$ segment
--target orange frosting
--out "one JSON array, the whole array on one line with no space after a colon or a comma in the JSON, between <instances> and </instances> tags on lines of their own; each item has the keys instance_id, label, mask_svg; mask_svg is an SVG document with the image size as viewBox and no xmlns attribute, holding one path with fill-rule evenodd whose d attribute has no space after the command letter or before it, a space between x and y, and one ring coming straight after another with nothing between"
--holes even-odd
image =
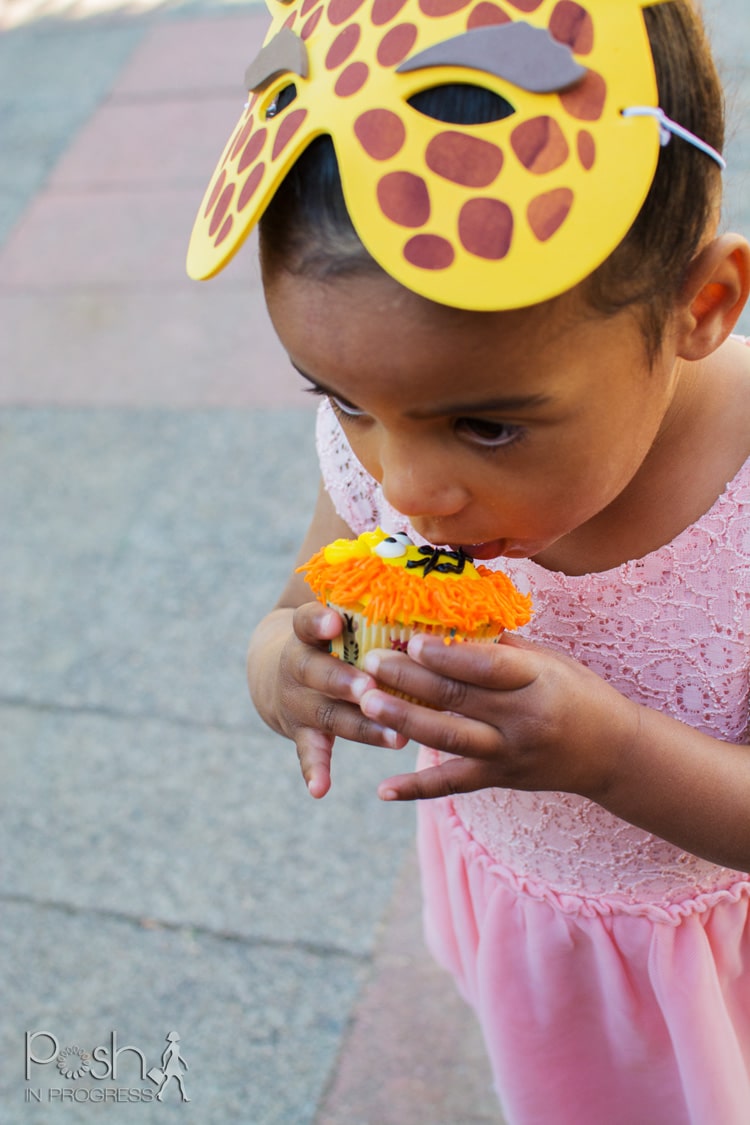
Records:
<instances>
[{"instance_id":1,"label":"orange frosting","mask_svg":"<svg viewBox=\"0 0 750 1125\"><path fill-rule=\"evenodd\" d=\"M469 637L479 630L514 629L526 623L531 617L531 597L519 592L505 574L466 562L466 573L438 574L406 569L373 553L342 558L340 554L331 562L332 551L322 548L300 570L320 601L350 611L360 613L371 623L438 626L455 631L456 638Z\"/></svg>"}]
</instances>

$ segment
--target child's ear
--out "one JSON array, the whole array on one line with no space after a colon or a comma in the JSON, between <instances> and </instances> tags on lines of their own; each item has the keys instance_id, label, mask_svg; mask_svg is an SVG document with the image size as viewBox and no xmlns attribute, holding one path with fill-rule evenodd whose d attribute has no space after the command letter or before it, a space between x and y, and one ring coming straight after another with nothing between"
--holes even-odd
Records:
<instances>
[{"instance_id":1,"label":"child's ear","mask_svg":"<svg viewBox=\"0 0 750 1125\"><path fill-rule=\"evenodd\" d=\"M711 241L693 259L679 298L676 323L678 334L678 355L689 360L700 360L715 351L731 333L750 294L750 246L745 238L736 234L725 234Z\"/></svg>"}]
</instances>

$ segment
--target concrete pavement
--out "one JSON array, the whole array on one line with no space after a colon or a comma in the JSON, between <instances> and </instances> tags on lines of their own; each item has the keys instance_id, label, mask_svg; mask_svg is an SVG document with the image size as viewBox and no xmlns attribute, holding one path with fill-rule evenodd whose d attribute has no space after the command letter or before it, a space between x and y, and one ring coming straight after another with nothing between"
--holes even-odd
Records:
<instances>
[{"instance_id":1,"label":"concrete pavement","mask_svg":"<svg viewBox=\"0 0 750 1125\"><path fill-rule=\"evenodd\" d=\"M180 3L154 6L94 0L0 0L0 240L0 736L4 772L0 796L0 1122L86 1122L106 1112L116 1121L176 1121L187 1115L204 1125L488 1125L500 1122L474 1020L421 948L413 851L413 809L384 806L373 797L377 780L397 767L392 754L341 745L333 792L320 804L306 796L290 746L264 729L247 702L243 666L246 637L282 585L308 517L316 477L310 410L267 323L254 256L248 250L209 286L191 284L182 272L187 235L214 159L243 102L242 76L266 26L262 6ZM727 225L750 231L747 133L749 32L744 0L706 3L728 85L731 116ZM158 1105L152 1079L173 1030L179 1034L188 1104L171 1079ZM90 1070L74 1078L83 1051L97 1047ZM28 1079L24 1072L25 1036L31 1049Z\"/></svg>"},{"instance_id":2,"label":"concrete pavement","mask_svg":"<svg viewBox=\"0 0 750 1125\"><path fill-rule=\"evenodd\" d=\"M114 1120L177 1121L188 1115L203 1125L488 1123L499 1120L474 1019L422 950L413 848L413 809L383 806L374 796L378 779L399 767L391 754L340 745L334 791L319 805L306 795L291 746L268 732L249 707L244 681L244 649L253 623L272 605L292 562L316 492L311 411L269 329L251 251L208 287L184 277L185 242L208 174L244 99L242 76L266 25L261 8L184 5L141 12L116 6L98 17L53 0L51 16L10 25L0 39L0 730L3 768L0 802L0 1122L86 1122L107 1112ZM161 1105L147 1071L157 1069L171 1031L179 1033L188 1104L171 1078ZM20 11L11 3L1 9L9 25ZM96 1056L79 1076L82 1051Z\"/></svg>"}]
</instances>

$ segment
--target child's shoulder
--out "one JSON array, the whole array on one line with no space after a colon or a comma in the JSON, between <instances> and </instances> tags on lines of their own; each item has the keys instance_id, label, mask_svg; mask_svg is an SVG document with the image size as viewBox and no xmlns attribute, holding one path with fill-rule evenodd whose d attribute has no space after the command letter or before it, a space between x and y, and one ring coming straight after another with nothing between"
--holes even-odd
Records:
<instances>
[{"instance_id":1,"label":"child's shoulder","mask_svg":"<svg viewBox=\"0 0 750 1125\"><path fill-rule=\"evenodd\" d=\"M750 337L738 335L732 335L706 361L707 369L711 374L721 380L726 379L730 385L734 385L738 394L742 394L750 374Z\"/></svg>"},{"instance_id":2,"label":"child's shoulder","mask_svg":"<svg viewBox=\"0 0 750 1125\"><path fill-rule=\"evenodd\" d=\"M683 403L686 409L676 446L672 450L677 454L673 464L682 483L679 494L684 499L685 511L680 511L680 504L676 501L672 518L688 527L701 513L706 512L723 492L727 483L735 479L750 461L750 346L742 337L732 336L715 351L694 365L690 391Z\"/></svg>"},{"instance_id":3,"label":"child's shoulder","mask_svg":"<svg viewBox=\"0 0 750 1125\"><path fill-rule=\"evenodd\" d=\"M712 439L721 450L721 457L732 463L737 471L750 457L750 338L732 336L715 352L704 361L706 378L705 383L713 408L707 411L707 423L713 431ZM734 474L730 472L727 479L731 479Z\"/></svg>"},{"instance_id":4,"label":"child's shoulder","mask_svg":"<svg viewBox=\"0 0 750 1125\"><path fill-rule=\"evenodd\" d=\"M714 352L704 360L705 370L718 389L722 390L735 400L737 406L743 403L747 395L750 407L750 337L739 335L732 335Z\"/></svg>"},{"instance_id":5,"label":"child's shoulder","mask_svg":"<svg viewBox=\"0 0 750 1125\"><path fill-rule=\"evenodd\" d=\"M728 338L727 344L730 345L730 350L732 350L738 345L745 349L744 354L746 358L750 361L750 336L747 336L739 334L734 334ZM743 352L737 352L738 357L742 356Z\"/></svg>"}]
</instances>

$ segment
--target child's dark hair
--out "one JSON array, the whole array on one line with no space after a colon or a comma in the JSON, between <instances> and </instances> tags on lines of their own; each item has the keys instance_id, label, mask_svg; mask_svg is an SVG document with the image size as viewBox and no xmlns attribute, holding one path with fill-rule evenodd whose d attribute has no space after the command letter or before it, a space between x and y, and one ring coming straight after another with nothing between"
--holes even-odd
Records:
<instances>
[{"instance_id":1,"label":"child's dark hair","mask_svg":"<svg viewBox=\"0 0 750 1125\"><path fill-rule=\"evenodd\" d=\"M622 243L585 282L586 300L593 310L607 316L629 306L638 306L651 355L657 348L661 330L718 202L721 176L714 161L685 142L673 137L661 150L656 175L642 209ZM325 135L314 140L288 173L260 221L261 258L266 277L280 270L321 279L380 269L361 244L347 213L332 143ZM643 10L653 56L661 107L667 115L721 152L724 138L723 93L703 28L690 0L672 0ZM475 86L447 86L426 91L412 99L412 106L439 120L475 125L507 115L499 96Z\"/></svg>"}]
</instances>

